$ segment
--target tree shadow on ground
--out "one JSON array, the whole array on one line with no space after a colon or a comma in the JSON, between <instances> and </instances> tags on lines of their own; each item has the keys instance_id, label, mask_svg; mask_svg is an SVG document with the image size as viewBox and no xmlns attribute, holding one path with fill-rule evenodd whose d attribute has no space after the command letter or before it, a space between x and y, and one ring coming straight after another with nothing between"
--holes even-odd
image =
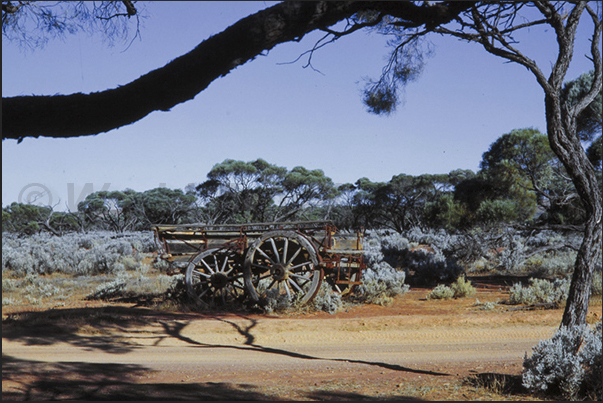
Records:
<instances>
[{"instance_id":1,"label":"tree shadow on ground","mask_svg":"<svg viewBox=\"0 0 603 403\"><path fill-rule=\"evenodd\" d=\"M217 319L229 324L241 335L246 339L244 346L221 345L201 343L186 336L182 335L182 331L189 323L175 322L169 323L161 322L165 329L165 333L177 339L197 347L224 348L254 351L280 355L307 360L314 360L362 364L380 367L392 370L420 374L440 376L449 376L449 374L426 370L408 368L397 364L340 358L333 358L317 357L283 349L262 346L254 343L255 337L251 334L250 330L257 325L257 320L240 315L240 317L245 319L250 322L249 326L244 327L232 321L222 318Z\"/></svg>"},{"instance_id":2,"label":"tree shadow on ground","mask_svg":"<svg viewBox=\"0 0 603 403\"><path fill-rule=\"evenodd\" d=\"M282 400L282 396L276 396L260 392L255 385L218 382L190 383L140 383L135 380L151 370L142 366L130 364L116 364L73 362L65 362L51 363L18 359L3 354L2 359L3 388L2 401L31 400L38 401L61 400L141 401L182 400L245 401ZM316 390L311 392L293 391L313 400L385 400L380 398L342 391ZM412 397L399 396L391 400L418 400Z\"/></svg>"},{"instance_id":3,"label":"tree shadow on ground","mask_svg":"<svg viewBox=\"0 0 603 403\"><path fill-rule=\"evenodd\" d=\"M158 321L188 320L204 318L212 318L221 314L190 314L162 312L144 308L133 308L118 306L64 309L54 309L43 311L11 313L2 322L2 339L14 341L20 341L27 345L52 345L58 343L65 343L81 347L103 351L108 353L121 354L127 353L141 346L131 341L114 337L115 332L124 333L135 332L137 328L144 326L155 326L160 333L162 329L157 326ZM169 336L159 333L155 333L158 341Z\"/></svg>"},{"instance_id":4,"label":"tree shadow on ground","mask_svg":"<svg viewBox=\"0 0 603 403\"><path fill-rule=\"evenodd\" d=\"M97 308L58 309L36 312L14 313L3 319L2 340L18 341L30 346L47 346L63 343L113 354L125 354L144 346L114 334L136 334L144 327L147 348L149 339L154 339L154 346L165 340L175 338L195 349L212 349L241 350L280 355L305 360L314 360L328 362L341 362L379 367L395 371L438 376L448 376L449 374L420 369L414 369L391 363L342 358L332 358L309 355L290 350L259 345L252 331L260 323L257 317L227 313L196 314L160 312L143 308L113 307L95 307ZM80 362L57 362L53 363L23 360L3 354L3 400L65 400L69 399L86 400L276 400L279 396L266 396L249 385L235 385L227 383L144 383L144 375L149 373L152 369L133 364L107 364ZM245 339L241 344L218 344L204 343L183 334L183 330L194 321L203 319L218 320L228 324ZM326 400L366 400L374 397L340 391L314 390L295 393L307 393L308 398ZM396 400L407 399L403 395Z\"/></svg>"},{"instance_id":5,"label":"tree shadow on ground","mask_svg":"<svg viewBox=\"0 0 603 403\"><path fill-rule=\"evenodd\" d=\"M55 400L188 400L272 400L273 398L253 390L253 385L234 385L223 383L137 383L135 377L143 375L151 370L141 366L129 364L114 364L75 362L50 363L17 359L3 354L2 361L3 387L2 400L34 400L38 401Z\"/></svg>"}]
</instances>

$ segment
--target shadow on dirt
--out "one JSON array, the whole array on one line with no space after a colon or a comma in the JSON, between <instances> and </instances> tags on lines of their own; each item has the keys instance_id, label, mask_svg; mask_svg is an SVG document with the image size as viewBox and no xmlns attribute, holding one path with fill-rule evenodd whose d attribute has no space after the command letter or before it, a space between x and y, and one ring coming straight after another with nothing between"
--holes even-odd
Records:
<instances>
[{"instance_id":1,"label":"shadow on dirt","mask_svg":"<svg viewBox=\"0 0 603 403\"><path fill-rule=\"evenodd\" d=\"M393 363L313 356L283 349L262 346L258 344L252 331L259 323L259 318L229 313L195 314L161 312L143 308L112 307L60 309L37 312L13 313L2 321L2 340L17 341L29 346L46 346L65 343L85 349L101 351L112 354L125 354L143 346L125 337L115 337L115 333L129 335L139 333L143 325L147 349L151 338L153 345L158 345L163 340L174 338L186 343L191 348L241 350L280 355L299 359L349 363L374 366L396 371L441 376L450 374L404 367ZM143 379L152 369L133 364L108 364L81 362L40 362L23 360L3 354L2 366L3 376L3 400L53 400L57 399L100 400L273 400L279 397L262 395L251 386L219 383L139 383L136 378ZM192 321L204 319L218 320L228 324L244 338L241 344L216 344L204 343L184 335L183 331ZM372 397L339 391L313 390L308 397L329 400L364 400ZM5 391L5 381L12 386Z\"/></svg>"},{"instance_id":2,"label":"shadow on dirt","mask_svg":"<svg viewBox=\"0 0 603 403\"><path fill-rule=\"evenodd\" d=\"M148 401L159 400L192 400L197 401L212 400L216 401L273 400L281 400L282 398L257 391L255 386L247 384L235 384L219 382L191 383L141 383L135 379L152 371L142 366L129 364L110 364L75 362L50 363L17 359L3 354L2 359L2 376L3 382L2 401L31 400L37 401L60 400L92 400L119 401L142 400ZM316 390L311 392L298 392L313 400L383 400L360 394L341 391ZM411 397L401 396L392 400L418 400Z\"/></svg>"},{"instance_id":3,"label":"shadow on dirt","mask_svg":"<svg viewBox=\"0 0 603 403\"><path fill-rule=\"evenodd\" d=\"M259 322L256 318L244 315L227 313L197 314L166 313L143 308L113 307L61 309L37 312L15 313L10 315L2 322L2 338L11 341L20 341L27 345L52 345L58 343L65 343L89 349L93 349L115 354L124 354L143 346L126 338L115 337L115 333L130 334L138 332L138 327L145 326L146 339L155 339L154 345L158 345L164 339L175 338L197 348L218 348L254 351L280 355L301 359L346 362L376 366L392 370L431 375L446 376L450 374L404 367L396 364L349 359L316 357L287 350L261 346L255 343L255 337L251 331ZM227 323L246 339L242 345L202 343L182 334L183 329L193 321L200 319L212 319ZM249 321L248 325L243 326L235 322L233 317Z\"/></svg>"},{"instance_id":4,"label":"shadow on dirt","mask_svg":"<svg viewBox=\"0 0 603 403\"><path fill-rule=\"evenodd\" d=\"M2 338L8 340L17 340L22 342L26 345L50 345L58 343L66 343L76 346L117 354L127 353L141 346L132 342L114 337L114 332L127 333L141 326L156 325L158 320L170 320L198 318L207 316L167 313L159 312L141 308L115 307L97 307L93 308L55 309L44 311L14 313L7 316L2 322ZM158 339L163 336L158 334Z\"/></svg>"},{"instance_id":5,"label":"shadow on dirt","mask_svg":"<svg viewBox=\"0 0 603 403\"><path fill-rule=\"evenodd\" d=\"M127 364L104 364L77 362L68 362L50 363L20 360L3 354L2 361L3 389L2 400L34 400L38 401L55 400L168 400L265 400L271 397L254 391L251 385L233 385L221 383L137 383L134 378L150 371L142 366Z\"/></svg>"},{"instance_id":6,"label":"shadow on dirt","mask_svg":"<svg viewBox=\"0 0 603 403\"><path fill-rule=\"evenodd\" d=\"M199 347L224 348L246 350L275 354L296 358L310 360L316 360L355 363L376 366L392 370L421 374L441 376L448 376L449 374L425 370L414 369L405 367L395 364L350 359L332 358L317 357L291 351L269 347L265 347L254 343L255 338L249 331L258 324L256 319L239 316L250 322L250 325L244 328L234 322L221 318L217 319L229 324L241 335L246 339L244 346L221 345L201 343L182 335L182 331L189 323L174 322L169 324L164 322L161 323L165 330L166 334L192 345Z\"/></svg>"}]
</instances>

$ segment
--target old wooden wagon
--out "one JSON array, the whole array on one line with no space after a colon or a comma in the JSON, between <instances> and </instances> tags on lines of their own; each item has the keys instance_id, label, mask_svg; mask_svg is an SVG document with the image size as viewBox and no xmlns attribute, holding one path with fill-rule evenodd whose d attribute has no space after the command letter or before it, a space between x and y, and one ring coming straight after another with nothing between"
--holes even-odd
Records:
<instances>
[{"instance_id":1,"label":"old wooden wagon","mask_svg":"<svg viewBox=\"0 0 603 403\"><path fill-rule=\"evenodd\" d=\"M176 225L153 225L158 251L158 258L169 261L172 273L183 272L188 293L194 300L204 305L224 304L237 300L248 300L261 303L267 299L285 296L304 304L314 299L323 280L328 282L335 292L346 294L361 282L361 276L364 269L362 232L340 234L331 221L299 221L217 225L192 224Z\"/></svg>"}]
</instances>

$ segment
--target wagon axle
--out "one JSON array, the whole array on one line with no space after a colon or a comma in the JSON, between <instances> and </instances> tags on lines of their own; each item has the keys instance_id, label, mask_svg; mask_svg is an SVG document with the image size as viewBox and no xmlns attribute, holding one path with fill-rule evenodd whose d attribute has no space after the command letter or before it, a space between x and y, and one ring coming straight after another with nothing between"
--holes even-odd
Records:
<instances>
[{"instance_id":1,"label":"wagon axle","mask_svg":"<svg viewBox=\"0 0 603 403\"><path fill-rule=\"evenodd\" d=\"M275 264L270 270L273 280L278 281L283 281L289 278L289 272L287 268L280 263Z\"/></svg>"}]
</instances>

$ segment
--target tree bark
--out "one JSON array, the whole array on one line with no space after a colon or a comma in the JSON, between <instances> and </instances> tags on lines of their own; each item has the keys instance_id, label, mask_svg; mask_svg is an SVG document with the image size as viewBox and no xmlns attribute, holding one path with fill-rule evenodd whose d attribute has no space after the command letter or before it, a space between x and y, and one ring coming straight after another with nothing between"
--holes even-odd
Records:
<instances>
[{"instance_id":1,"label":"tree bark","mask_svg":"<svg viewBox=\"0 0 603 403\"><path fill-rule=\"evenodd\" d=\"M562 119L560 99L558 92L553 94L547 94L545 98L548 137L551 147L564 165L568 172L582 200L588 217L585 228L583 241L578 251L574 267L574 271L562 320L561 326L573 326L585 324L589 306L590 290L596 260L602 249L602 216L601 193L595 172L583 149L575 130L570 129L576 125Z\"/></svg>"},{"instance_id":2,"label":"tree bark","mask_svg":"<svg viewBox=\"0 0 603 403\"><path fill-rule=\"evenodd\" d=\"M284 2L240 20L221 33L207 39L190 52L124 86L95 93L45 96L38 95L3 98L2 105L3 124L2 139L16 139L20 141L25 137L37 137L42 136L65 138L102 133L137 121L154 111L166 111L178 104L192 99L214 80L227 74L235 68L251 60L280 43L299 40L306 34L317 29L326 28L363 10L376 9L403 19L406 26L434 26L448 22L462 11L470 6L473 2L455 2L426 6L418 6L411 2L370 2L323 1L319 2Z\"/></svg>"}]
</instances>

